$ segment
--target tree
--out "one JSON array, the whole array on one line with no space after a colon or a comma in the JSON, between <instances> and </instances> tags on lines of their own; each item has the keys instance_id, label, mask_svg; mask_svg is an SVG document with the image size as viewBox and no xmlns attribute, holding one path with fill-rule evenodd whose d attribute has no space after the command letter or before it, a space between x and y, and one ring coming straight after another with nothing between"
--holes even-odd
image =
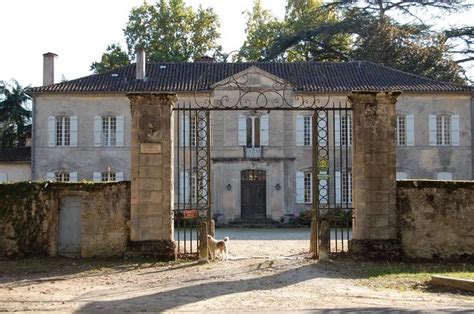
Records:
<instances>
[{"instance_id":1,"label":"tree","mask_svg":"<svg viewBox=\"0 0 474 314\"><path fill-rule=\"evenodd\" d=\"M318 24L283 35L276 39L272 47L268 49L266 60L276 60L283 54L294 49L301 49L301 42L316 43L321 50L320 54L332 53L335 61L359 60L370 61L434 79L459 83L463 83L465 79L463 70L459 63L471 59L467 58L458 62L453 60L453 40L461 38L468 47L463 52L468 52L472 41L472 33L467 29L444 32L436 32L418 16L420 12L429 8L438 10L442 12L456 12L467 7L458 1L449 2L404 0L396 1L376 0L378 1L345 1L330 3L319 7L313 13L315 17L319 13L333 9L340 18ZM351 50L345 49L331 43L320 45L320 38L327 38L332 36L342 36L351 40ZM403 23L398 21L390 15L396 16L398 12L416 20Z\"/></svg>"},{"instance_id":2,"label":"tree","mask_svg":"<svg viewBox=\"0 0 474 314\"><path fill-rule=\"evenodd\" d=\"M189 61L210 52L215 53L220 52L221 48L216 42L220 35L218 30L219 26L218 17L212 8L204 8L200 6L195 12L192 7L186 6L184 0L161 0L154 5L149 4L145 2L140 6L132 8L124 32L127 48L127 53L121 50L120 46L116 44L109 46L99 62L94 62L91 67L92 71L99 72L128 64L135 56L136 47L144 48L147 54L147 62L174 62Z\"/></svg>"},{"instance_id":3,"label":"tree","mask_svg":"<svg viewBox=\"0 0 474 314\"><path fill-rule=\"evenodd\" d=\"M261 0L256 0L252 12L244 12L247 16L247 24L246 31L247 37L239 52L238 60L257 61L265 60L271 52L269 49L276 43L279 38L284 38L300 31L326 23L335 22L337 18L332 7L325 10L319 10L322 5L322 1L318 0L288 0L285 13L285 17L281 21L272 16L270 12L261 8ZM342 57L343 51L348 49L348 39L343 36L319 36L316 41L316 37L309 41L303 39L288 49L272 57L275 60L287 61L292 62L297 61L330 60ZM339 50L321 49L328 46L340 48Z\"/></svg>"},{"instance_id":4,"label":"tree","mask_svg":"<svg viewBox=\"0 0 474 314\"><path fill-rule=\"evenodd\" d=\"M18 146L25 146L25 135L31 128L31 111L26 108L27 103L30 99L23 88L17 82L13 80L12 84L7 84L2 98L0 98L0 140L2 148Z\"/></svg>"},{"instance_id":5,"label":"tree","mask_svg":"<svg viewBox=\"0 0 474 314\"><path fill-rule=\"evenodd\" d=\"M101 73L120 67L127 65L130 63L127 53L123 51L119 43L114 43L107 46L106 52L102 56L100 62L93 62L89 69L95 73Z\"/></svg>"}]
</instances>

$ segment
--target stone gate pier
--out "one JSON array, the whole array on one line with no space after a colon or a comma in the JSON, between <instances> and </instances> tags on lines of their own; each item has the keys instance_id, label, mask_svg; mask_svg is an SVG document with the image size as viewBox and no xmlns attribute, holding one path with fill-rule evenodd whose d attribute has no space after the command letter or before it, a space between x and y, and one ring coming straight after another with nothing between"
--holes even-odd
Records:
<instances>
[{"instance_id":1,"label":"stone gate pier","mask_svg":"<svg viewBox=\"0 0 474 314\"><path fill-rule=\"evenodd\" d=\"M351 242L351 249L354 254L370 258L387 258L398 257L401 253L400 241L397 237L396 191L396 156L395 133L395 117L396 109L395 105L400 92L377 92L362 91L353 92L348 96L353 106L353 193L354 211L353 238Z\"/></svg>"},{"instance_id":2,"label":"stone gate pier","mask_svg":"<svg viewBox=\"0 0 474 314\"><path fill-rule=\"evenodd\" d=\"M173 169L173 129L172 110L177 98L175 94L167 93L154 93L142 94L127 94L130 100L132 117L131 146L131 197L130 220L130 241L127 253L154 257L164 260L176 260L176 246L173 235L172 207L174 202Z\"/></svg>"}]
</instances>

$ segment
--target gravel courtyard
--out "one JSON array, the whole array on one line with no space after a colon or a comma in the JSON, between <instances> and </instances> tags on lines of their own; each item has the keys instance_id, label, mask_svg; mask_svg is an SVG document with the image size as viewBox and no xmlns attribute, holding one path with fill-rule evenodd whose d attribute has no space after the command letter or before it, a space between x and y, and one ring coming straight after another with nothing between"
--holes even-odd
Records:
<instances>
[{"instance_id":1,"label":"gravel courtyard","mask_svg":"<svg viewBox=\"0 0 474 314\"><path fill-rule=\"evenodd\" d=\"M54 259L31 259L16 261L0 261L0 311L173 311L229 312L242 311L262 311L271 312L280 311L340 309L347 310L474 310L474 299L472 295L386 288L370 284L370 280L352 274L345 262L318 262L307 258L309 229L240 230L236 229L222 229L217 231L217 237L229 236L230 261L226 262L220 261L200 265L194 262L156 263L150 260L98 260L88 259L84 260L60 258Z\"/></svg>"}]
</instances>

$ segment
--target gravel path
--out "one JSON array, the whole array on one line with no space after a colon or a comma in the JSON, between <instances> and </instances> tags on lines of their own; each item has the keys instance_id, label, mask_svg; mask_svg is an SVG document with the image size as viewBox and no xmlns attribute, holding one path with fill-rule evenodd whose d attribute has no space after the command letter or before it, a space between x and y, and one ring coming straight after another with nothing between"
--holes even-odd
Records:
<instances>
[{"instance_id":1,"label":"gravel path","mask_svg":"<svg viewBox=\"0 0 474 314\"><path fill-rule=\"evenodd\" d=\"M210 312L260 311L268 312L304 310L308 311L330 309L353 310L474 310L474 298L469 296L413 291L402 292L390 289L377 289L361 285L357 278L348 278L321 263L305 258L305 252L309 244L307 238L309 230L291 230L277 229L272 231L256 230L252 232L228 229L222 229L217 232L218 237L228 236L231 259L227 262L218 261L200 265L194 262L166 264L138 263L127 261L105 261L99 266L82 268L83 261L62 259L46 261L48 269L21 273L9 274L1 271L7 266L11 267L11 262L0 262L0 311L112 311L177 311Z\"/></svg>"}]
</instances>

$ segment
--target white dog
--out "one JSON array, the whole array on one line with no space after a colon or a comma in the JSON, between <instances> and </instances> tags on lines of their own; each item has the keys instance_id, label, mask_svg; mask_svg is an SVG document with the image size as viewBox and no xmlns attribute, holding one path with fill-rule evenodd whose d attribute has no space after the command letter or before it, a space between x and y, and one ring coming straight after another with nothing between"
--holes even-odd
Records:
<instances>
[{"instance_id":1,"label":"white dog","mask_svg":"<svg viewBox=\"0 0 474 314\"><path fill-rule=\"evenodd\" d=\"M212 261L214 261L216 256L216 252L219 251L221 256L222 260L227 260L227 252L228 254L227 244L229 241L229 237L226 237L222 240L217 240L210 235L207 236L208 247L209 253Z\"/></svg>"}]
</instances>

